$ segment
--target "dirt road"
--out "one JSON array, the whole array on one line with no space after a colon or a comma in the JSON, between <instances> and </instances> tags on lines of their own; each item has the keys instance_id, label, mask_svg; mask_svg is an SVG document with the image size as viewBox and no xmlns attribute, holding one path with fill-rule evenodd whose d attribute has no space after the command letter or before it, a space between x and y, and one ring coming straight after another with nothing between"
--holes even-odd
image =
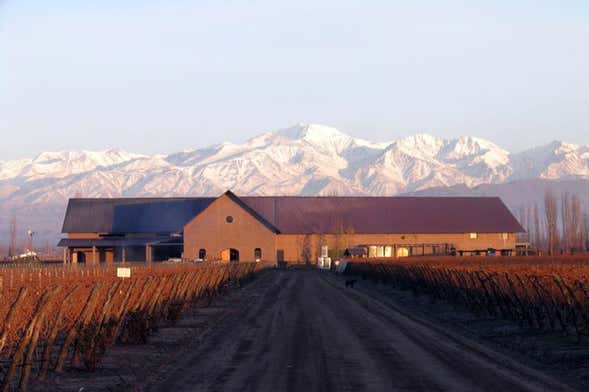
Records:
<instances>
[{"instance_id":1,"label":"dirt road","mask_svg":"<svg viewBox=\"0 0 589 392\"><path fill-rule=\"evenodd\" d=\"M197 346L185 350L178 360L165 366L157 378L145 385L146 389L156 391L344 391L549 391L570 390L557 381L482 346L441 328L424 319L406 314L385 296L363 290L346 288L341 277L318 271L277 271L264 274L244 290L244 299L239 308L220 320Z\"/></svg>"}]
</instances>

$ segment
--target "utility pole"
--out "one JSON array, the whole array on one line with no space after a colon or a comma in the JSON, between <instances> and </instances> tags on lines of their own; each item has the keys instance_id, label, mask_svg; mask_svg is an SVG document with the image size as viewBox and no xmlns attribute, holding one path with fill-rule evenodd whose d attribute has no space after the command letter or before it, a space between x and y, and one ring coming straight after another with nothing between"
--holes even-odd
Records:
<instances>
[{"instance_id":1,"label":"utility pole","mask_svg":"<svg viewBox=\"0 0 589 392\"><path fill-rule=\"evenodd\" d=\"M29 229L28 228L27 233L29 237L28 250L29 252L33 252L33 235L35 234L33 230Z\"/></svg>"}]
</instances>

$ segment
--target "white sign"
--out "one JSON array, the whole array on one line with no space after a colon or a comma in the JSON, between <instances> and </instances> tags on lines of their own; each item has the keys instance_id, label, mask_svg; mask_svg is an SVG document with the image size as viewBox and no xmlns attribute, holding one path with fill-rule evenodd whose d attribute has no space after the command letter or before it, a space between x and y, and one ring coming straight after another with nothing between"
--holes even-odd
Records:
<instances>
[{"instance_id":1,"label":"white sign","mask_svg":"<svg viewBox=\"0 0 589 392\"><path fill-rule=\"evenodd\" d=\"M318 268L323 269L330 269L331 267L331 258L327 257L319 257L318 260Z\"/></svg>"},{"instance_id":2,"label":"white sign","mask_svg":"<svg viewBox=\"0 0 589 392\"><path fill-rule=\"evenodd\" d=\"M117 268L117 277L122 278L130 278L131 276L131 268Z\"/></svg>"}]
</instances>

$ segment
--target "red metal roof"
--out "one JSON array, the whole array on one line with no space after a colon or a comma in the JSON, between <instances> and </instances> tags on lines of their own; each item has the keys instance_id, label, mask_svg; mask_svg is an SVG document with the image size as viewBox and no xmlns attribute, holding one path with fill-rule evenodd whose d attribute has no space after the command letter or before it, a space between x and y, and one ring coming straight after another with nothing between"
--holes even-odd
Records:
<instances>
[{"instance_id":1,"label":"red metal roof","mask_svg":"<svg viewBox=\"0 0 589 392\"><path fill-rule=\"evenodd\" d=\"M525 231L502 201L495 197L292 197L288 196L270 197L246 197L239 198L273 225L282 233L336 233L344 230L359 233L466 233L471 232L486 233L519 232Z\"/></svg>"},{"instance_id":2,"label":"red metal roof","mask_svg":"<svg viewBox=\"0 0 589 392\"><path fill-rule=\"evenodd\" d=\"M499 198L490 197L304 197L290 196L262 197L252 196L238 197L227 191L228 196L262 223L277 233L337 233L345 230L357 233L414 233L523 232L524 230ZM117 232L140 233L166 233L180 231L185 224L209 206L216 198L134 198L106 199L70 199L64 222L63 233L88 233L92 232L109 233Z\"/></svg>"}]
</instances>

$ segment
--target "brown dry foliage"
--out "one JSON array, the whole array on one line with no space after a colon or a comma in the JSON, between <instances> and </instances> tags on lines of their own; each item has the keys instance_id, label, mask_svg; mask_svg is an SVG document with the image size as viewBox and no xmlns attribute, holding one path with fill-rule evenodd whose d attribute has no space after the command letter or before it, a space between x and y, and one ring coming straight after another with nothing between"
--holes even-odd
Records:
<instances>
[{"instance_id":1,"label":"brown dry foliage","mask_svg":"<svg viewBox=\"0 0 589 392\"><path fill-rule=\"evenodd\" d=\"M122 280L116 277L116 266L93 266L9 267L0 267L0 390L7 390L18 384L25 388L30 377L44 378L48 370L62 371L67 366L83 367L90 371L94 369L109 346L118 341L133 343L144 342L161 321L175 322L187 304L214 296L230 283L238 284L264 266L253 263L240 263L231 265L209 264L196 265L192 264L142 266L132 266L132 278Z\"/></svg>"},{"instance_id":2,"label":"brown dry foliage","mask_svg":"<svg viewBox=\"0 0 589 392\"><path fill-rule=\"evenodd\" d=\"M433 298L463 305L475 312L513 320L537 329L563 332L573 337L578 342L589 334L589 255L576 255L574 256L542 257L507 257L423 258L386 260L350 260L347 272L375 280L390 283L400 288L429 295Z\"/></svg>"}]
</instances>

